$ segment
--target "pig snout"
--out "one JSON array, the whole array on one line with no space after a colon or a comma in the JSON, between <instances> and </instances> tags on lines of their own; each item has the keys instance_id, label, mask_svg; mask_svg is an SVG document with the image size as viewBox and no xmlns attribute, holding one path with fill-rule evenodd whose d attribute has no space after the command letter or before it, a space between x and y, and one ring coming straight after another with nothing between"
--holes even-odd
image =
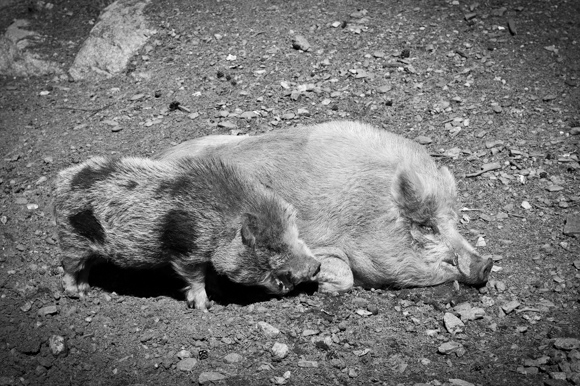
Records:
<instances>
[{"instance_id":1,"label":"pig snout","mask_svg":"<svg viewBox=\"0 0 580 386\"><path fill-rule=\"evenodd\" d=\"M490 258L484 258L478 255L472 254L471 259L469 273L470 274L466 275L465 282L469 284L477 286L480 285L484 285L488 280L491 271L493 266L493 260Z\"/></svg>"},{"instance_id":2,"label":"pig snout","mask_svg":"<svg viewBox=\"0 0 580 386\"><path fill-rule=\"evenodd\" d=\"M316 276L320 271L321 263L312 257L310 256L303 256L301 257L294 257L292 258L276 271L276 275L282 283L290 289L299 284L306 281L314 281Z\"/></svg>"}]
</instances>

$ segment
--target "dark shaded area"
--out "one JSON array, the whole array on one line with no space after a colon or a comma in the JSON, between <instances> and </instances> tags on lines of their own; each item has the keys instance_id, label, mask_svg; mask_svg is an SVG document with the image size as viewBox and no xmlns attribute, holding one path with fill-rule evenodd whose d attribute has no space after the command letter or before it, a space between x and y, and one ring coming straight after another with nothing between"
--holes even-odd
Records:
<instances>
[{"instance_id":1,"label":"dark shaded area","mask_svg":"<svg viewBox=\"0 0 580 386\"><path fill-rule=\"evenodd\" d=\"M71 225L79 235L80 235L95 243L104 243L105 239L105 234L104 230L102 226L95 216L91 209L87 209L69 217L69 221Z\"/></svg>"},{"instance_id":2,"label":"dark shaded area","mask_svg":"<svg viewBox=\"0 0 580 386\"><path fill-rule=\"evenodd\" d=\"M105 180L112 174L116 171L118 160L108 160L108 162L97 169L90 166L86 166L73 177L71 183L71 187L73 190L80 189L89 189L97 182Z\"/></svg>"},{"instance_id":3,"label":"dark shaded area","mask_svg":"<svg viewBox=\"0 0 580 386\"><path fill-rule=\"evenodd\" d=\"M154 269L133 269L121 268L111 263L96 264L91 270L89 280L90 286L100 288L107 292L114 292L120 295L144 298L152 298L164 296L185 302L185 298L183 290L186 286L186 282L179 277L170 266L164 266ZM260 287L246 286L232 282L226 276L218 274L211 268L207 273L206 282L206 290L210 299L224 306L229 304L246 305L266 301L275 297L267 293ZM300 293L313 294L317 289L317 283L302 283L286 296L295 296Z\"/></svg>"},{"instance_id":4,"label":"dark shaded area","mask_svg":"<svg viewBox=\"0 0 580 386\"><path fill-rule=\"evenodd\" d=\"M197 232L198 227L193 214L183 210L170 210L165 214L161 220L161 225L159 230L161 246L161 250L165 252L186 255L199 249L196 242L199 236Z\"/></svg>"}]
</instances>

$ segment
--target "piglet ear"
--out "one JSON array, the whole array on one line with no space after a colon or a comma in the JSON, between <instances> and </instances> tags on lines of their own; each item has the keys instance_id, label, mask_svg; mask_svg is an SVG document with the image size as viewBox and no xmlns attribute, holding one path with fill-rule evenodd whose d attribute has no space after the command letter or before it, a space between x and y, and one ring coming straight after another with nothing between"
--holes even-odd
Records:
<instances>
[{"instance_id":1,"label":"piglet ear","mask_svg":"<svg viewBox=\"0 0 580 386\"><path fill-rule=\"evenodd\" d=\"M447 167L445 166L441 166L443 167L439 168L439 173L443 181L444 186L448 189L448 192L451 197L455 197L457 193L456 188L456 182L454 177Z\"/></svg>"},{"instance_id":2,"label":"piglet ear","mask_svg":"<svg viewBox=\"0 0 580 386\"><path fill-rule=\"evenodd\" d=\"M253 214L249 213L244 213L242 216L242 222L241 235L243 244L249 247L254 247L256 243L256 236L259 231L259 220L257 216Z\"/></svg>"},{"instance_id":3,"label":"piglet ear","mask_svg":"<svg viewBox=\"0 0 580 386\"><path fill-rule=\"evenodd\" d=\"M426 190L423 182L415 172L410 170L400 169L396 173L393 181L392 192L394 200L402 215L411 220L418 223L426 223L431 217L431 205L429 205L430 199L426 195Z\"/></svg>"}]
</instances>

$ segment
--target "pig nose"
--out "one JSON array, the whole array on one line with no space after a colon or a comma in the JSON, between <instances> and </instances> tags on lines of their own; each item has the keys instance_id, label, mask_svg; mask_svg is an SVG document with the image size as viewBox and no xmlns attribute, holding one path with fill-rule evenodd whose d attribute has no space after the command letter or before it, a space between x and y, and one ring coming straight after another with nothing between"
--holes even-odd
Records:
<instances>
[{"instance_id":1,"label":"pig nose","mask_svg":"<svg viewBox=\"0 0 580 386\"><path fill-rule=\"evenodd\" d=\"M488 278L493 266L493 259L489 258L488 258L482 266L480 272L478 273L478 277L481 283L483 283L487 282Z\"/></svg>"}]
</instances>

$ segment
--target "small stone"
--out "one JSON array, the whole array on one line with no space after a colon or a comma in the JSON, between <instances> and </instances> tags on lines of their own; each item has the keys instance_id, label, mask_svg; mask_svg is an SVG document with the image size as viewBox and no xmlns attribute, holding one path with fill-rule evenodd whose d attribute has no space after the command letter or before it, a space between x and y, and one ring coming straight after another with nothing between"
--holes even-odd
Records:
<instances>
[{"instance_id":1,"label":"small stone","mask_svg":"<svg viewBox=\"0 0 580 386\"><path fill-rule=\"evenodd\" d=\"M515 21L512 19L508 19L508 29L510 33L512 36L517 34L517 30L515 25Z\"/></svg>"},{"instance_id":2,"label":"small stone","mask_svg":"<svg viewBox=\"0 0 580 386\"><path fill-rule=\"evenodd\" d=\"M316 361L312 361L301 359L298 363L298 367L307 368L317 368L318 366L318 362Z\"/></svg>"},{"instance_id":3,"label":"small stone","mask_svg":"<svg viewBox=\"0 0 580 386\"><path fill-rule=\"evenodd\" d=\"M303 108L299 108L297 111L297 115L300 116L309 116L310 114L310 113L307 109Z\"/></svg>"},{"instance_id":4,"label":"small stone","mask_svg":"<svg viewBox=\"0 0 580 386\"><path fill-rule=\"evenodd\" d=\"M505 283L502 281L497 281L495 284L495 288L499 293L506 291L507 288Z\"/></svg>"},{"instance_id":5,"label":"small stone","mask_svg":"<svg viewBox=\"0 0 580 386\"><path fill-rule=\"evenodd\" d=\"M316 335L320 332L317 330L315 330L307 329L302 332L302 336L306 337L309 336Z\"/></svg>"},{"instance_id":6,"label":"small stone","mask_svg":"<svg viewBox=\"0 0 580 386\"><path fill-rule=\"evenodd\" d=\"M449 379L449 383L452 385L457 386L475 386L474 384L460 379Z\"/></svg>"},{"instance_id":7,"label":"small stone","mask_svg":"<svg viewBox=\"0 0 580 386\"><path fill-rule=\"evenodd\" d=\"M273 337L277 336L280 332L280 330L264 321L260 321L259 323L258 321L258 326L261 328L263 333L268 337Z\"/></svg>"},{"instance_id":8,"label":"small stone","mask_svg":"<svg viewBox=\"0 0 580 386\"><path fill-rule=\"evenodd\" d=\"M415 138L415 141L422 145L426 145L432 143L432 139L430 137L424 136L419 136Z\"/></svg>"},{"instance_id":9,"label":"small stone","mask_svg":"<svg viewBox=\"0 0 580 386\"><path fill-rule=\"evenodd\" d=\"M572 350L580 348L580 340L575 338L556 338L554 342L554 347L564 350Z\"/></svg>"},{"instance_id":10,"label":"small stone","mask_svg":"<svg viewBox=\"0 0 580 386\"><path fill-rule=\"evenodd\" d=\"M580 215L576 214L571 214L566 217L566 222L564 228L563 233L568 236L576 236L576 237L580 236Z\"/></svg>"},{"instance_id":11,"label":"small stone","mask_svg":"<svg viewBox=\"0 0 580 386\"><path fill-rule=\"evenodd\" d=\"M57 306L53 305L51 306L47 306L39 309L38 311L38 315L43 316L49 315L53 315L57 313L58 311Z\"/></svg>"},{"instance_id":12,"label":"small stone","mask_svg":"<svg viewBox=\"0 0 580 386\"><path fill-rule=\"evenodd\" d=\"M177 353L177 356L179 359L190 358L192 355L190 351L183 349Z\"/></svg>"},{"instance_id":13,"label":"small stone","mask_svg":"<svg viewBox=\"0 0 580 386\"><path fill-rule=\"evenodd\" d=\"M465 326L463 322L461 320L451 313L447 312L444 316L444 323L446 328L449 333L454 333L461 330Z\"/></svg>"},{"instance_id":14,"label":"small stone","mask_svg":"<svg viewBox=\"0 0 580 386\"><path fill-rule=\"evenodd\" d=\"M130 99L132 101L137 101L141 99L146 95L142 93L137 94L133 95Z\"/></svg>"},{"instance_id":15,"label":"small stone","mask_svg":"<svg viewBox=\"0 0 580 386\"><path fill-rule=\"evenodd\" d=\"M289 353L289 349L288 345L284 344L285 343L276 342L271 349L272 353L276 359L280 360L285 358L288 354Z\"/></svg>"},{"instance_id":16,"label":"small stone","mask_svg":"<svg viewBox=\"0 0 580 386\"><path fill-rule=\"evenodd\" d=\"M580 135L580 127L573 127L575 128L571 128L570 134L573 135Z\"/></svg>"},{"instance_id":17,"label":"small stone","mask_svg":"<svg viewBox=\"0 0 580 386\"><path fill-rule=\"evenodd\" d=\"M237 127L238 126L234 123L229 121L223 121L218 123L218 127L229 129L236 129Z\"/></svg>"},{"instance_id":18,"label":"small stone","mask_svg":"<svg viewBox=\"0 0 580 386\"><path fill-rule=\"evenodd\" d=\"M468 13L464 15L465 20L469 21L470 20L476 17L477 15L477 13L471 12L473 13Z\"/></svg>"},{"instance_id":19,"label":"small stone","mask_svg":"<svg viewBox=\"0 0 580 386\"><path fill-rule=\"evenodd\" d=\"M447 355L458 351L463 348L463 345L457 342L451 341L443 343L439 346L438 351L439 352L445 355Z\"/></svg>"},{"instance_id":20,"label":"small stone","mask_svg":"<svg viewBox=\"0 0 580 386\"><path fill-rule=\"evenodd\" d=\"M299 50L306 51L310 50L311 46L307 40L306 38L301 35L296 35L292 40L292 47L295 49Z\"/></svg>"},{"instance_id":21,"label":"small stone","mask_svg":"<svg viewBox=\"0 0 580 386\"><path fill-rule=\"evenodd\" d=\"M531 209L531 204L527 201L523 201L521 204L522 208L526 209L527 210Z\"/></svg>"},{"instance_id":22,"label":"small stone","mask_svg":"<svg viewBox=\"0 0 580 386\"><path fill-rule=\"evenodd\" d=\"M149 330L142 334L139 339L141 343L145 343L154 338L156 335L154 331Z\"/></svg>"},{"instance_id":23,"label":"small stone","mask_svg":"<svg viewBox=\"0 0 580 386\"><path fill-rule=\"evenodd\" d=\"M492 109L494 112L499 114L500 113L503 111L502 107L498 105L494 105L493 104Z\"/></svg>"},{"instance_id":24,"label":"small stone","mask_svg":"<svg viewBox=\"0 0 580 386\"><path fill-rule=\"evenodd\" d=\"M244 359L243 358L240 354L236 353L229 353L231 354L227 354L224 358L224 361L231 364L240 362Z\"/></svg>"},{"instance_id":25,"label":"small stone","mask_svg":"<svg viewBox=\"0 0 580 386\"><path fill-rule=\"evenodd\" d=\"M210 382L214 382L222 380L227 378L227 376L217 372L202 372L199 376L198 380L199 384L204 384Z\"/></svg>"},{"instance_id":26,"label":"small stone","mask_svg":"<svg viewBox=\"0 0 580 386\"><path fill-rule=\"evenodd\" d=\"M197 360L193 358L184 358L179 361L176 365L177 370L188 372L193 370L197 363Z\"/></svg>"},{"instance_id":27,"label":"small stone","mask_svg":"<svg viewBox=\"0 0 580 386\"><path fill-rule=\"evenodd\" d=\"M257 118L258 116L258 114L252 111L246 111L241 114L240 113L240 118L247 119Z\"/></svg>"},{"instance_id":28,"label":"small stone","mask_svg":"<svg viewBox=\"0 0 580 386\"><path fill-rule=\"evenodd\" d=\"M513 300L501 306L502 310L507 314L511 313L513 311L521 305L521 303L516 300Z\"/></svg>"},{"instance_id":29,"label":"small stone","mask_svg":"<svg viewBox=\"0 0 580 386\"><path fill-rule=\"evenodd\" d=\"M462 321L476 320L482 318L485 314L485 310L481 308L471 307L470 303L462 303L454 307L454 309L460 316Z\"/></svg>"}]
</instances>

